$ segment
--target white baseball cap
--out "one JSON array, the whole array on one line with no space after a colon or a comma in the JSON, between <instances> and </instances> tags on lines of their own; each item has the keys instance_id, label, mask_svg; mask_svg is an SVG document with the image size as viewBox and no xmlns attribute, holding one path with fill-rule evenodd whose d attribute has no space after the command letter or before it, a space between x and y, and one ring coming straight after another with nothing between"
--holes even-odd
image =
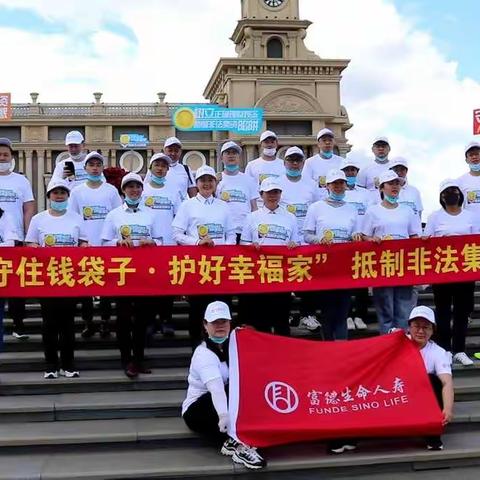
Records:
<instances>
[{"instance_id":1,"label":"white baseball cap","mask_svg":"<svg viewBox=\"0 0 480 480\"><path fill-rule=\"evenodd\" d=\"M165 140L164 147L168 147L173 145L177 145L181 147L179 148L182 148L182 144L180 140L178 138L174 137L170 137Z\"/></svg>"},{"instance_id":2,"label":"white baseball cap","mask_svg":"<svg viewBox=\"0 0 480 480\"><path fill-rule=\"evenodd\" d=\"M224 143L221 148L221 153L223 154L226 150L231 149L233 149L237 151L237 153L241 154L242 152L242 148L236 143L232 141L228 141Z\"/></svg>"},{"instance_id":3,"label":"white baseball cap","mask_svg":"<svg viewBox=\"0 0 480 480\"><path fill-rule=\"evenodd\" d=\"M101 161L102 161L103 165L105 162L105 160L103 156L99 153L95 151L93 151L89 153L85 158L84 164L86 165L87 162L92 159L97 159Z\"/></svg>"},{"instance_id":4,"label":"white baseball cap","mask_svg":"<svg viewBox=\"0 0 480 480\"><path fill-rule=\"evenodd\" d=\"M260 137L260 142L262 142L268 138L272 137L273 138L277 139L278 138L275 132L268 130L267 130L263 132Z\"/></svg>"},{"instance_id":5,"label":"white baseball cap","mask_svg":"<svg viewBox=\"0 0 480 480\"><path fill-rule=\"evenodd\" d=\"M391 169L396 166L402 166L408 169L408 162L405 158L401 157L395 157L390 161L389 168Z\"/></svg>"},{"instance_id":6,"label":"white baseball cap","mask_svg":"<svg viewBox=\"0 0 480 480\"><path fill-rule=\"evenodd\" d=\"M195 179L197 180L201 177L205 175L211 176L215 178L216 180L216 173L214 169L210 166L206 165L201 166L196 172Z\"/></svg>"},{"instance_id":7,"label":"white baseball cap","mask_svg":"<svg viewBox=\"0 0 480 480\"><path fill-rule=\"evenodd\" d=\"M121 190L127 183L132 182L136 182L142 185L143 187L143 181L140 175L136 173L132 172L130 172L123 177L121 183Z\"/></svg>"},{"instance_id":8,"label":"white baseball cap","mask_svg":"<svg viewBox=\"0 0 480 480\"><path fill-rule=\"evenodd\" d=\"M374 146L377 143L385 143L389 145L390 147L390 144L388 138L384 136L379 136L374 139L373 144Z\"/></svg>"},{"instance_id":9,"label":"white baseball cap","mask_svg":"<svg viewBox=\"0 0 480 480\"><path fill-rule=\"evenodd\" d=\"M453 187L457 187L460 191L461 189L460 185L458 181L453 179L444 179L440 184L439 192L440 194L448 188Z\"/></svg>"},{"instance_id":10,"label":"white baseball cap","mask_svg":"<svg viewBox=\"0 0 480 480\"><path fill-rule=\"evenodd\" d=\"M70 187L68 183L65 179L52 179L49 183L46 190L47 197L50 192L56 188L62 188L68 192L70 193Z\"/></svg>"},{"instance_id":11,"label":"white baseball cap","mask_svg":"<svg viewBox=\"0 0 480 480\"><path fill-rule=\"evenodd\" d=\"M466 155L470 149L476 148L480 148L480 143L475 141L473 141L471 142L465 146L464 152L465 154Z\"/></svg>"},{"instance_id":12,"label":"white baseball cap","mask_svg":"<svg viewBox=\"0 0 480 480\"><path fill-rule=\"evenodd\" d=\"M332 169L327 173L326 180L326 184L331 183L340 180L346 181L346 177L345 173L341 170L337 169Z\"/></svg>"},{"instance_id":13,"label":"white baseball cap","mask_svg":"<svg viewBox=\"0 0 480 480\"><path fill-rule=\"evenodd\" d=\"M392 170L387 170L383 172L382 172L380 176L379 177L379 185L395 180L399 180L404 182L404 179L400 177Z\"/></svg>"},{"instance_id":14,"label":"white baseball cap","mask_svg":"<svg viewBox=\"0 0 480 480\"><path fill-rule=\"evenodd\" d=\"M278 182L275 177L268 177L261 182L260 188L260 192L268 192L274 190L278 190L282 191L282 187L281 186Z\"/></svg>"},{"instance_id":15,"label":"white baseball cap","mask_svg":"<svg viewBox=\"0 0 480 480\"><path fill-rule=\"evenodd\" d=\"M171 161L171 158L167 155L163 153L157 153L153 155L150 160L149 165L150 166L152 165L154 161L159 160L161 160L165 162L170 165Z\"/></svg>"},{"instance_id":16,"label":"white baseball cap","mask_svg":"<svg viewBox=\"0 0 480 480\"><path fill-rule=\"evenodd\" d=\"M335 137L333 131L327 128L323 128L325 129L321 129L317 134L317 141L323 136L329 136L333 138Z\"/></svg>"},{"instance_id":17,"label":"white baseball cap","mask_svg":"<svg viewBox=\"0 0 480 480\"><path fill-rule=\"evenodd\" d=\"M295 146L288 148L285 154L285 158L286 158L292 155L297 155L303 157L301 158L305 158L305 154L304 154L303 150L296 146Z\"/></svg>"},{"instance_id":18,"label":"white baseball cap","mask_svg":"<svg viewBox=\"0 0 480 480\"><path fill-rule=\"evenodd\" d=\"M358 169L359 171L360 169L360 167L357 161L352 159L346 158L343 162L341 168L343 170L347 168L348 167L353 167Z\"/></svg>"},{"instance_id":19,"label":"white baseball cap","mask_svg":"<svg viewBox=\"0 0 480 480\"><path fill-rule=\"evenodd\" d=\"M227 304L221 301L215 301L208 304L206 309L204 317L206 321L210 323L220 319L227 320L232 320L230 310Z\"/></svg>"},{"instance_id":20,"label":"white baseball cap","mask_svg":"<svg viewBox=\"0 0 480 480\"><path fill-rule=\"evenodd\" d=\"M67 146L71 144L81 144L84 142L84 138L81 132L77 131L71 131L69 132L68 132L65 138L65 145Z\"/></svg>"},{"instance_id":21,"label":"white baseball cap","mask_svg":"<svg viewBox=\"0 0 480 480\"><path fill-rule=\"evenodd\" d=\"M431 324L436 325L435 316L434 311L430 308L426 306L416 306L411 312L409 318L409 322L414 319L419 318L426 320L431 323Z\"/></svg>"}]
</instances>

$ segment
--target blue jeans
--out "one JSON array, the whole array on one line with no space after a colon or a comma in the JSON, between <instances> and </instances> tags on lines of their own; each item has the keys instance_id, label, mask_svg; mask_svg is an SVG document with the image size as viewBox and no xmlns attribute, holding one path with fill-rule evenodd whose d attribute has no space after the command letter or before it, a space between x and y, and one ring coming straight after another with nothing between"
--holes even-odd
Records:
<instances>
[{"instance_id":1,"label":"blue jeans","mask_svg":"<svg viewBox=\"0 0 480 480\"><path fill-rule=\"evenodd\" d=\"M320 310L322 311L322 323L325 340L346 340L348 336L347 321L347 317L349 312L351 301L351 290L328 290L324 291L318 292Z\"/></svg>"},{"instance_id":2,"label":"blue jeans","mask_svg":"<svg viewBox=\"0 0 480 480\"><path fill-rule=\"evenodd\" d=\"M379 287L373 288L373 299L380 328L380 333L385 334L392 328L400 328L406 330L408 325L408 321L409 315L412 309L413 293L413 286L401 286L399 287Z\"/></svg>"}]
</instances>

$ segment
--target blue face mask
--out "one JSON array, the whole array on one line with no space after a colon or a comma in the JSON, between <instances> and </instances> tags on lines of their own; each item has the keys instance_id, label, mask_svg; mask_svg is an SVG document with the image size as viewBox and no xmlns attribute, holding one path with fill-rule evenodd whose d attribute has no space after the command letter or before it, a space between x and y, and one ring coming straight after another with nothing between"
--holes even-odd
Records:
<instances>
[{"instance_id":1,"label":"blue face mask","mask_svg":"<svg viewBox=\"0 0 480 480\"><path fill-rule=\"evenodd\" d=\"M345 196L345 193L341 194L337 194L333 192L330 192L329 194L329 198L334 201L340 202L344 200Z\"/></svg>"},{"instance_id":2,"label":"blue face mask","mask_svg":"<svg viewBox=\"0 0 480 480\"><path fill-rule=\"evenodd\" d=\"M393 205L396 205L398 202L398 197L394 197L387 195L384 194L384 199L389 203Z\"/></svg>"},{"instance_id":3,"label":"blue face mask","mask_svg":"<svg viewBox=\"0 0 480 480\"><path fill-rule=\"evenodd\" d=\"M327 159L331 159L333 156L333 151L329 151L325 152L326 151L321 151L320 154L322 158Z\"/></svg>"},{"instance_id":4,"label":"blue face mask","mask_svg":"<svg viewBox=\"0 0 480 480\"><path fill-rule=\"evenodd\" d=\"M379 163L383 164L388 162L388 155L383 157L376 156L375 159L376 162Z\"/></svg>"},{"instance_id":5,"label":"blue face mask","mask_svg":"<svg viewBox=\"0 0 480 480\"><path fill-rule=\"evenodd\" d=\"M296 178L300 177L302 173L301 170L298 170L286 169L286 172L287 176Z\"/></svg>"},{"instance_id":6,"label":"blue face mask","mask_svg":"<svg viewBox=\"0 0 480 480\"><path fill-rule=\"evenodd\" d=\"M136 199L130 199L127 195L125 198L125 203L129 206L137 206L139 204L140 200L140 198Z\"/></svg>"},{"instance_id":7,"label":"blue face mask","mask_svg":"<svg viewBox=\"0 0 480 480\"><path fill-rule=\"evenodd\" d=\"M346 177L348 187L354 187L356 184L357 176L354 176L350 177Z\"/></svg>"},{"instance_id":8,"label":"blue face mask","mask_svg":"<svg viewBox=\"0 0 480 480\"><path fill-rule=\"evenodd\" d=\"M66 210L68 205L68 198L67 200L61 201L50 201L50 208L56 211L61 212Z\"/></svg>"},{"instance_id":9,"label":"blue face mask","mask_svg":"<svg viewBox=\"0 0 480 480\"><path fill-rule=\"evenodd\" d=\"M166 177L161 177L157 176L152 173L151 178L152 182L160 186L164 186L164 185L166 181Z\"/></svg>"},{"instance_id":10,"label":"blue face mask","mask_svg":"<svg viewBox=\"0 0 480 480\"><path fill-rule=\"evenodd\" d=\"M225 337L209 336L209 339L213 342L217 344L223 344L228 338L228 336Z\"/></svg>"},{"instance_id":11,"label":"blue face mask","mask_svg":"<svg viewBox=\"0 0 480 480\"><path fill-rule=\"evenodd\" d=\"M87 180L91 182L97 183L102 182L102 175L97 175L87 174Z\"/></svg>"},{"instance_id":12,"label":"blue face mask","mask_svg":"<svg viewBox=\"0 0 480 480\"><path fill-rule=\"evenodd\" d=\"M473 172L480 172L480 164L474 164L470 163L469 166L470 170Z\"/></svg>"},{"instance_id":13,"label":"blue face mask","mask_svg":"<svg viewBox=\"0 0 480 480\"><path fill-rule=\"evenodd\" d=\"M233 173L237 172L240 168L239 165L233 164L225 164L224 167L227 172Z\"/></svg>"}]
</instances>

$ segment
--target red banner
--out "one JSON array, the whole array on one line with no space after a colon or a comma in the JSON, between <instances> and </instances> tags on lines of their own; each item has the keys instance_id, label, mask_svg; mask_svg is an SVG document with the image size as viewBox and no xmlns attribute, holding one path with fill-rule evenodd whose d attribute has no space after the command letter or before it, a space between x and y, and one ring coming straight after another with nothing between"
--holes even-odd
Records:
<instances>
[{"instance_id":1,"label":"red banner","mask_svg":"<svg viewBox=\"0 0 480 480\"><path fill-rule=\"evenodd\" d=\"M0 121L5 120L10 120L12 117L11 97L11 93L0 93Z\"/></svg>"},{"instance_id":2,"label":"red banner","mask_svg":"<svg viewBox=\"0 0 480 480\"><path fill-rule=\"evenodd\" d=\"M285 247L262 247L259 251L252 247L233 246L203 247L145 247L133 248L97 247L85 248L59 247L47 248L9 247L0 249L0 285L3 297L91 296L226 294L320 290L470 281L480 280L480 235L439 238L385 241L380 244L361 242L323 246L298 247L290 250Z\"/></svg>"},{"instance_id":3,"label":"red banner","mask_svg":"<svg viewBox=\"0 0 480 480\"><path fill-rule=\"evenodd\" d=\"M480 109L477 109L473 111L473 134L476 135L480 135Z\"/></svg>"},{"instance_id":4,"label":"red banner","mask_svg":"<svg viewBox=\"0 0 480 480\"><path fill-rule=\"evenodd\" d=\"M442 431L442 413L435 398L420 352L402 332L370 339L344 342L319 342L295 339L261 333L248 329L238 329L232 333L230 344L230 356L229 405L232 437L249 445L263 447L313 440L344 438L416 436L440 435Z\"/></svg>"}]
</instances>

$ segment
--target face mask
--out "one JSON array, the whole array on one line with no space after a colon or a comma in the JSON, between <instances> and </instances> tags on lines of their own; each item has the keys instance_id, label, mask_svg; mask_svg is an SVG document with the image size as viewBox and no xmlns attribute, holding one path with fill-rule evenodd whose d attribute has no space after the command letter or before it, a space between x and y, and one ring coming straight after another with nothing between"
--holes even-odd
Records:
<instances>
[{"instance_id":1,"label":"face mask","mask_svg":"<svg viewBox=\"0 0 480 480\"><path fill-rule=\"evenodd\" d=\"M223 344L228 338L228 336L225 337L209 336L209 339L213 342L217 344Z\"/></svg>"},{"instance_id":2,"label":"face mask","mask_svg":"<svg viewBox=\"0 0 480 480\"><path fill-rule=\"evenodd\" d=\"M60 201L52 201L54 200L50 201L50 208L56 211L61 212L66 210L68 205L68 200Z\"/></svg>"},{"instance_id":3,"label":"face mask","mask_svg":"<svg viewBox=\"0 0 480 480\"><path fill-rule=\"evenodd\" d=\"M300 177L302 173L301 170L298 170L286 169L286 172L287 176L296 178Z\"/></svg>"},{"instance_id":4,"label":"face mask","mask_svg":"<svg viewBox=\"0 0 480 480\"><path fill-rule=\"evenodd\" d=\"M264 156L273 157L275 156L277 151L276 148L264 148L263 150L263 154Z\"/></svg>"},{"instance_id":5,"label":"face mask","mask_svg":"<svg viewBox=\"0 0 480 480\"><path fill-rule=\"evenodd\" d=\"M341 194L337 194L333 192L330 192L329 194L329 198L334 201L339 202L343 201L345 197L345 193Z\"/></svg>"},{"instance_id":6,"label":"face mask","mask_svg":"<svg viewBox=\"0 0 480 480\"><path fill-rule=\"evenodd\" d=\"M225 164L224 167L227 172L234 173L238 171L240 167L238 166L240 165L232 164Z\"/></svg>"},{"instance_id":7,"label":"face mask","mask_svg":"<svg viewBox=\"0 0 480 480\"><path fill-rule=\"evenodd\" d=\"M178 161L171 161L170 163L170 167L175 167L178 163Z\"/></svg>"},{"instance_id":8,"label":"face mask","mask_svg":"<svg viewBox=\"0 0 480 480\"><path fill-rule=\"evenodd\" d=\"M396 205L398 202L398 197L393 197L385 194L384 197L385 200L389 203L393 205Z\"/></svg>"},{"instance_id":9,"label":"face mask","mask_svg":"<svg viewBox=\"0 0 480 480\"><path fill-rule=\"evenodd\" d=\"M125 200L126 204L129 206L137 206L139 204L140 200L140 198L136 199L132 199L127 196L126 195Z\"/></svg>"},{"instance_id":10,"label":"face mask","mask_svg":"<svg viewBox=\"0 0 480 480\"><path fill-rule=\"evenodd\" d=\"M6 172L10 170L12 166L12 162L0 162L0 172Z\"/></svg>"},{"instance_id":11,"label":"face mask","mask_svg":"<svg viewBox=\"0 0 480 480\"><path fill-rule=\"evenodd\" d=\"M164 186L164 185L166 181L166 177L161 177L157 176L152 173L151 178L152 182L160 186Z\"/></svg>"},{"instance_id":12,"label":"face mask","mask_svg":"<svg viewBox=\"0 0 480 480\"><path fill-rule=\"evenodd\" d=\"M480 163L478 164L471 164L473 163L469 164L469 167L472 172L480 172Z\"/></svg>"},{"instance_id":13,"label":"face mask","mask_svg":"<svg viewBox=\"0 0 480 480\"><path fill-rule=\"evenodd\" d=\"M102 175L97 175L87 174L87 180L91 182L98 183L98 182L102 182Z\"/></svg>"},{"instance_id":14,"label":"face mask","mask_svg":"<svg viewBox=\"0 0 480 480\"><path fill-rule=\"evenodd\" d=\"M331 159L333 156L333 151L321 151L320 154L322 158L327 159Z\"/></svg>"},{"instance_id":15,"label":"face mask","mask_svg":"<svg viewBox=\"0 0 480 480\"><path fill-rule=\"evenodd\" d=\"M443 199L446 205L450 206L454 206L458 205L460 201L460 197L457 193L451 192L447 192L443 194Z\"/></svg>"},{"instance_id":16,"label":"face mask","mask_svg":"<svg viewBox=\"0 0 480 480\"><path fill-rule=\"evenodd\" d=\"M377 163L381 163L383 164L388 162L388 154L387 156L381 157L377 156L376 155L375 160Z\"/></svg>"},{"instance_id":17,"label":"face mask","mask_svg":"<svg viewBox=\"0 0 480 480\"><path fill-rule=\"evenodd\" d=\"M346 177L348 187L354 187L356 184L357 176L354 176L350 177Z\"/></svg>"},{"instance_id":18,"label":"face mask","mask_svg":"<svg viewBox=\"0 0 480 480\"><path fill-rule=\"evenodd\" d=\"M73 155L71 153L70 157L71 159L75 161L76 161L80 160L83 156L83 154L81 153Z\"/></svg>"}]
</instances>

